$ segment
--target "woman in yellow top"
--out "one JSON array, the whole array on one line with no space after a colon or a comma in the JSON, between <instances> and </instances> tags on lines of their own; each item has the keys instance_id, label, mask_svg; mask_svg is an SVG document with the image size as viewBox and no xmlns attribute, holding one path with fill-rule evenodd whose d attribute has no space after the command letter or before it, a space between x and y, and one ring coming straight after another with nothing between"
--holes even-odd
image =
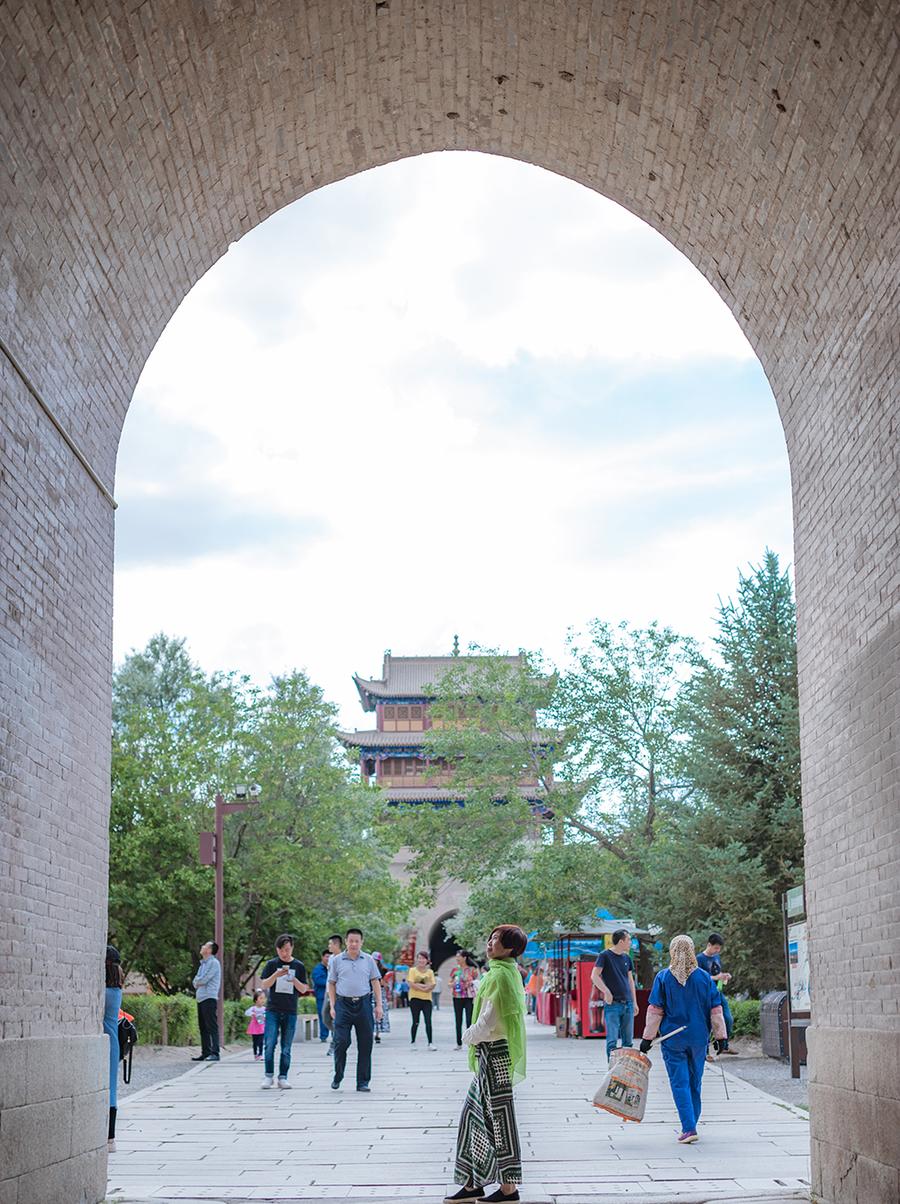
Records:
<instances>
[{"instance_id":1,"label":"woman in yellow top","mask_svg":"<svg viewBox=\"0 0 900 1204\"><path fill-rule=\"evenodd\" d=\"M429 1050L435 1050L432 1037L432 1011L433 1007L432 994L435 988L435 976L427 953L421 952L416 955L416 965L410 968L408 975L409 991L409 1004L411 1012L411 1043L415 1045L420 1017L424 1020L425 1031Z\"/></svg>"}]
</instances>

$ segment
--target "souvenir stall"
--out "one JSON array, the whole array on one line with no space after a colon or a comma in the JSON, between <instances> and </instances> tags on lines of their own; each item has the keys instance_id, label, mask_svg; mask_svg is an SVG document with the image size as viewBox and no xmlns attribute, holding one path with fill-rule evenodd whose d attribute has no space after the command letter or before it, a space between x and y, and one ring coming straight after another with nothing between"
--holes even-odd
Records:
<instances>
[{"instance_id":1,"label":"souvenir stall","mask_svg":"<svg viewBox=\"0 0 900 1204\"><path fill-rule=\"evenodd\" d=\"M524 953L525 961L533 964L542 982L536 998L535 1016L539 1023L556 1027L557 1036L593 1038L606 1036L602 1003L598 992L591 982L591 973L598 955L612 944L612 932L625 927L632 935L632 952L635 963L639 937L652 939L650 932L636 929L632 921L612 918L588 920L578 931L558 933L550 942L530 941ZM642 1032L649 991L639 984L637 990L638 1010L635 1019L635 1033Z\"/></svg>"}]
</instances>

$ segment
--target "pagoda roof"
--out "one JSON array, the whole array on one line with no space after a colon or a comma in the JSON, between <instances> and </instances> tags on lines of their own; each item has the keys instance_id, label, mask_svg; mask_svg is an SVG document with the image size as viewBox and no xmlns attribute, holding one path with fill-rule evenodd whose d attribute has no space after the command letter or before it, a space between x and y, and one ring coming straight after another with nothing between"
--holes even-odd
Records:
<instances>
[{"instance_id":1,"label":"pagoda roof","mask_svg":"<svg viewBox=\"0 0 900 1204\"><path fill-rule=\"evenodd\" d=\"M433 729L428 731L402 732L367 730L351 732L338 731L337 736L341 743L350 748L368 749L409 747L420 749L432 735ZM554 740L559 738L559 733L553 730L536 730L531 733L532 744L542 745L552 744Z\"/></svg>"},{"instance_id":2,"label":"pagoda roof","mask_svg":"<svg viewBox=\"0 0 900 1204\"><path fill-rule=\"evenodd\" d=\"M378 679L365 679L354 673L353 679L358 689L364 711L374 711L377 703L386 699L402 699L424 702L433 696L434 688L447 672L463 663L469 663L474 667L478 661L492 659L487 657L463 656L396 657L387 652L384 657L382 677ZM512 666L523 663L520 654L501 658Z\"/></svg>"},{"instance_id":3,"label":"pagoda roof","mask_svg":"<svg viewBox=\"0 0 900 1204\"><path fill-rule=\"evenodd\" d=\"M416 802L421 801L465 804L465 795L458 790L436 787L421 786L419 787L389 787L381 789L381 793L391 802ZM519 787L520 798L529 802L546 802L546 794L538 787Z\"/></svg>"},{"instance_id":4,"label":"pagoda roof","mask_svg":"<svg viewBox=\"0 0 900 1204\"><path fill-rule=\"evenodd\" d=\"M350 748L373 749L381 747L389 748L404 747L420 747L430 733L426 732L389 732L373 730L351 732L338 731L337 736L341 743Z\"/></svg>"}]
</instances>

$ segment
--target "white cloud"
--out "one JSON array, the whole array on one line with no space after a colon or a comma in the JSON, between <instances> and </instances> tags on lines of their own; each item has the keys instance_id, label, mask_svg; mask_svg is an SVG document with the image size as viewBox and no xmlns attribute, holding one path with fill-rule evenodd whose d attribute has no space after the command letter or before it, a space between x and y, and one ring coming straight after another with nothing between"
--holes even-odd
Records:
<instances>
[{"instance_id":1,"label":"white cloud","mask_svg":"<svg viewBox=\"0 0 900 1204\"><path fill-rule=\"evenodd\" d=\"M669 621L691 632L706 632L717 593L732 589L737 567L769 544L790 557L790 506L785 449L773 401L740 330L712 289L678 253L636 218L578 185L518 163L473 155L442 155L406 161L333 186L287 208L237 244L197 285L173 319L145 368L125 431L117 482L123 540L133 524L116 582L116 655L161 629L185 636L206 667L237 667L259 678L302 664L362 724L348 675L377 670L383 648L421 653L448 647L453 633L487 644L560 648L564 627L594 615ZM186 497L198 522L181 532L174 517Z\"/></svg>"}]
</instances>

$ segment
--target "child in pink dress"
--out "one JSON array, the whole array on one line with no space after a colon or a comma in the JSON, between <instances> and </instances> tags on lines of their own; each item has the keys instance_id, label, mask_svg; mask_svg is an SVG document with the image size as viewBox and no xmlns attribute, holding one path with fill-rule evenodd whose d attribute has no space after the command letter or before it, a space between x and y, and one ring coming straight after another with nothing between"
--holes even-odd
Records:
<instances>
[{"instance_id":1,"label":"child in pink dress","mask_svg":"<svg viewBox=\"0 0 900 1204\"><path fill-rule=\"evenodd\" d=\"M245 1011L245 1015L251 1018L246 1031L252 1037L254 1058L259 1061L263 1056L263 1044L265 1028L266 1006L266 991L260 990L255 993L253 1005Z\"/></svg>"}]
</instances>

